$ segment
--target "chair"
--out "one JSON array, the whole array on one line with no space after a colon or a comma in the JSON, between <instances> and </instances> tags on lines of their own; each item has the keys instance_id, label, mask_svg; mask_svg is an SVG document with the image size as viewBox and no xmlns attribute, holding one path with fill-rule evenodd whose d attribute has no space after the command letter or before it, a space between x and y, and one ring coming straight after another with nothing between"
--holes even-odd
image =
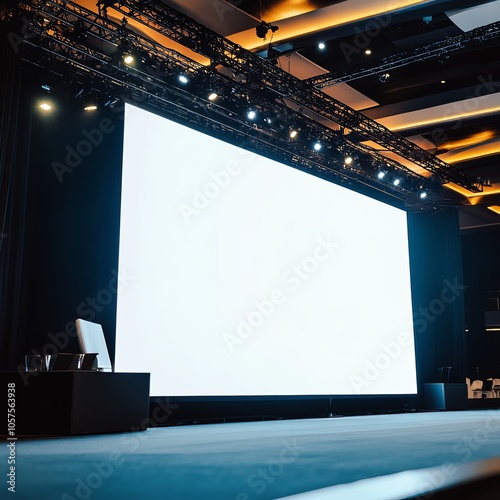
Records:
<instances>
[{"instance_id":1,"label":"chair","mask_svg":"<svg viewBox=\"0 0 500 500\"><path fill-rule=\"evenodd\" d=\"M475 398L482 398L483 381L481 380L474 380L471 384L472 397Z\"/></svg>"},{"instance_id":2,"label":"chair","mask_svg":"<svg viewBox=\"0 0 500 500\"><path fill-rule=\"evenodd\" d=\"M109 355L102 327L100 324L95 323L81 319L77 319L75 322L79 344L82 353L97 353L97 367L99 371L113 371L112 364Z\"/></svg>"}]
</instances>

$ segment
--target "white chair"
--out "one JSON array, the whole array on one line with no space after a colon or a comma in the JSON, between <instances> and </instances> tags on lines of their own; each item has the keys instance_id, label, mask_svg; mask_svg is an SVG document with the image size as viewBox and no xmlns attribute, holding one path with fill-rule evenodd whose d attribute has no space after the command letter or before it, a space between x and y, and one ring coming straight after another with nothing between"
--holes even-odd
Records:
<instances>
[{"instance_id":1,"label":"white chair","mask_svg":"<svg viewBox=\"0 0 500 500\"><path fill-rule=\"evenodd\" d=\"M99 371L113 371L102 327L100 324L91 322L81 319L77 319L75 322L79 344L82 353L97 353L97 367Z\"/></svg>"}]
</instances>

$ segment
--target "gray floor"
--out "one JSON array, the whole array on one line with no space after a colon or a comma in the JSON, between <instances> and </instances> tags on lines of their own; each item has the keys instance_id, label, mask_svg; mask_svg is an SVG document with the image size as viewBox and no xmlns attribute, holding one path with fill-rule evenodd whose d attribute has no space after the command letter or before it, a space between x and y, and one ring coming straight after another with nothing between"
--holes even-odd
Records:
<instances>
[{"instance_id":1,"label":"gray floor","mask_svg":"<svg viewBox=\"0 0 500 500\"><path fill-rule=\"evenodd\" d=\"M209 499L224 500L272 499L329 486L406 470L437 466L445 472L450 463L459 464L500 456L500 410L444 412L242 423L235 423L155 428L139 433L18 441L16 449L16 496L11 496L4 481L0 494L0 498L45 499ZM1 446L0 469L4 478L8 468L6 446Z\"/></svg>"}]
</instances>

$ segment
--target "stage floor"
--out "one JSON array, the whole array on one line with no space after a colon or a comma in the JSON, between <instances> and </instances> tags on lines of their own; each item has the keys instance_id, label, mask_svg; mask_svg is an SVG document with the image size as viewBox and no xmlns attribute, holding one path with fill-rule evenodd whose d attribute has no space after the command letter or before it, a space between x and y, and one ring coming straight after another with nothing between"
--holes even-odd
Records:
<instances>
[{"instance_id":1,"label":"stage floor","mask_svg":"<svg viewBox=\"0 0 500 500\"><path fill-rule=\"evenodd\" d=\"M437 467L445 473L450 464L465 464L500 456L500 410L470 410L451 412L431 412L316 419L194 425L151 428L144 432L45 439L19 440L16 445L16 498L59 499L202 499L224 500L273 499L336 485L408 470ZM0 459L2 475L8 472L8 449L3 445ZM4 483L0 498L6 498L8 484Z\"/></svg>"}]
</instances>

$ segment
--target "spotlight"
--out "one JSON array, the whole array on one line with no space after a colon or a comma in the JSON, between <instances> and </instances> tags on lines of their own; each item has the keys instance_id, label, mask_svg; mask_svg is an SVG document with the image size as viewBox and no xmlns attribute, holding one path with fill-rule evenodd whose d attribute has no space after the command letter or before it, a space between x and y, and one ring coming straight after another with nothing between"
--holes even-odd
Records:
<instances>
[{"instance_id":1,"label":"spotlight","mask_svg":"<svg viewBox=\"0 0 500 500\"><path fill-rule=\"evenodd\" d=\"M314 142L313 149L316 151L320 151L322 147L321 143L320 142L316 142L315 144Z\"/></svg>"},{"instance_id":2,"label":"spotlight","mask_svg":"<svg viewBox=\"0 0 500 500\"><path fill-rule=\"evenodd\" d=\"M326 44L324 42L320 42L318 45L318 47L320 50L324 50L326 48Z\"/></svg>"},{"instance_id":3,"label":"spotlight","mask_svg":"<svg viewBox=\"0 0 500 500\"><path fill-rule=\"evenodd\" d=\"M365 55L371 55L372 53L371 49L366 49L365 51Z\"/></svg>"},{"instance_id":4,"label":"spotlight","mask_svg":"<svg viewBox=\"0 0 500 500\"><path fill-rule=\"evenodd\" d=\"M296 138L298 134L298 131L295 129L291 129L289 133L289 137L292 139Z\"/></svg>"},{"instance_id":5,"label":"spotlight","mask_svg":"<svg viewBox=\"0 0 500 500\"><path fill-rule=\"evenodd\" d=\"M94 111L98 109L98 106L95 104L89 104L84 107L84 111L85 111L89 112Z\"/></svg>"},{"instance_id":6,"label":"spotlight","mask_svg":"<svg viewBox=\"0 0 500 500\"><path fill-rule=\"evenodd\" d=\"M280 27L269 24L264 21L261 21L261 22L256 28L256 35L260 38L265 39L269 30L271 30L274 34L279 28Z\"/></svg>"},{"instance_id":7,"label":"spotlight","mask_svg":"<svg viewBox=\"0 0 500 500\"><path fill-rule=\"evenodd\" d=\"M386 173L385 171L379 171L377 174L377 178L381 180L385 177Z\"/></svg>"},{"instance_id":8,"label":"spotlight","mask_svg":"<svg viewBox=\"0 0 500 500\"><path fill-rule=\"evenodd\" d=\"M379 80L381 83L385 83L389 80L390 76L390 74L388 73L384 73L379 75Z\"/></svg>"},{"instance_id":9,"label":"spotlight","mask_svg":"<svg viewBox=\"0 0 500 500\"><path fill-rule=\"evenodd\" d=\"M187 85L189 83L189 79L185 74L182 74L178 75L178 81L183 85Z\"/></svg>"},{"instance_id":10,"label":"spotlight","mask_svg":"<svg viewBox=\"0 0 500 500\"><path fill-rule=\"evenodd\" d=\"M213 101L217 100L218 96L217 92L213 91L210 91L208 95L208 100L213 102Z\"/></svg>"},{"instance_id":11,"label":"spotlight","mask_svg":"<svg viewBox=\"0 0 500 500\"><path fill-rule=\"evenodd\" d=\"M249 110L247 113L247 118L250 120L255 120L257 115L257 112L254 110Z\"/></svg>"},{"instance_id":12,"label":"spotlight","mask_svg":"<svg viewBox=\"0 0 500 500\"><path fill-rule=\"evenodd\" d=\"M353 162L353 158L349 155L344 158L344 164L347 165L351 165Z\"/></svg>"},{"instance_id":13,"label":"spotlight","mask_svg":"<svg viewBox=\"0 0 500 500\"><path fill-rule=\"evenodd\" d=\"M402 181L398 178L397 178L395 179L394 179L393 183L395 186L399 186L399 185L401 182Z\"/></svg>"},{"instance_id":14,"label":"spotlight","mask_svg":"<svg viewBox=\"0 0 500 500\"><path fill-rule=\"evenodd\" d=\"M50 111L52 109L52 105L49 103L44 101L39 104L39 107L44 111Z\"/></svg>"},{"instance_id":15,"label":"spotlight","mask_svg":"<svg viewBox=\"0 0 500 500\"><path fill-rule=\"evenodd\" d=\"M425 191L421 191L419 195L419 196L421 199L425 199L427 196L427 192Z\"/></svg>"},{"instance_id":16,"label":"spotlight","mask_svg":"<svg viewBox=\"0 0 500 500\"><path fill-rule=\"evenodd\" d=\"M132 64L134 61L134 56L130 53L124 53L122 57L124 63L128 65Z\"/></svg>"}]
</instances>

